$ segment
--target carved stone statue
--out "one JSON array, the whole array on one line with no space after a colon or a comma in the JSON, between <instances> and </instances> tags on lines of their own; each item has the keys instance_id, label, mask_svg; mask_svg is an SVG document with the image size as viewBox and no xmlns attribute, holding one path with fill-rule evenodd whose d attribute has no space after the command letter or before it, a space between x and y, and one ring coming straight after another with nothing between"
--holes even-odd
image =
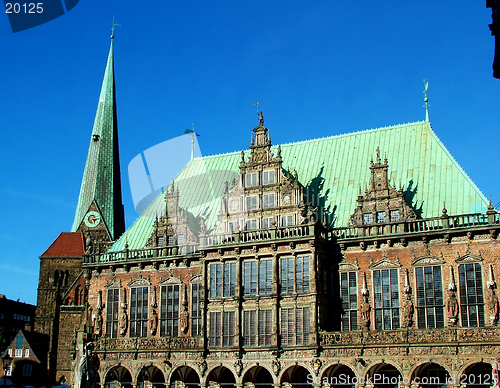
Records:
<instances>
[{"instance_id":1,"label":"carved stone statue","mask_svg":"<svg viewBox=\"0 0 500 388\"><path fill-rule=\"evenodd\" d=\"M264 125L264 120L262 111L261 111L258 113L259 117L259 126L263 127Z\"/></svg>"},{"instance_id":2,"label":"carved stone statue","mask_svg":"<svg viewBox=\"0 0 500 388\"><path fill-rule=\"evenodd\" d=\"M92 362L94 345L91 341L83 346L83 350L79 365L79 371L77 374L77 379L78 379L75 383L75 388L94 388L96 385L96 379L97 375Z\"/></svg>"},{"instance_id":3,"label":"carved stone statue","mask_svg":"<svg viewBox=\"0 0 500 388\"><path fill-rule=\"evenodd\" d=\"M120 318L119 326L120 328L120 334L121 336L125 336L128 326L128 318L127 313L125 308L122 308L122 312Z\"/></svg>"},{"instance_id":4,"label":"carved stone statue","mask_svg":"<svg viewBox=\"0 0 500 388\"><path fill-rule=\"evenodd\" d=\"M279 373L281 368L281 364L280 361L276 360L273 360L272 362L272 366L273 372L277 377Z\"/></svg>"},{"instance_id":5,"label":"carved stone statue","mask_svg":"<svg viewBox=\"0 0 500 388\"><path fill-rule=\"evenodd\" d=\"M414 306L413 303L411 299L411 295L407 294L403 301L402 310L402 328L411 327L413 323Z\"/></svg>"},{"instance_id":6,"label":"carved stone statue","mask_svg":"<svg viewBox=\"0 0 500 388\"><path fill-rule=\"evenodd\" d=\"M487 300L487 306L488 314L490 322L491 325L495 325L498 323L499 313L499 301L494 290L490 288L488 291Z\"/></svg>"},{"instance_id":7,"label":"carved stone statue","mask_svg":"<svg viewBox=\"0 0 500 388\"><path fill-rule=\"evenodd\" d=\"M153 308L152 313L149 322L150 329L150 333L153 337L156 333L158 324L158 314L155 308L154 310Z\"/></svg>"},{"instance_id":8,"label":"carved stone statue","mask_svg":"<svg viewBox=\"0 0 500 388\"><path fill-rule=\"evenodd\" d=\"M102 335L103 319L101 314L99 310L98 311L95 321L94 333L98 336Z\"/></svg>"},{"instance_id":9,"label":"carved stone statue","mask_svg":"<svg viewBox=\"0 0 500 388\"><path fill-rule=\"evenodd\" d=\"M371 306L369 302L369 296L367 295L363 295L363 300L360 305L360 325L362 329L368 330L370 326L370 316Z\"/></svg>"},{"instance_id":10,"label":"carved stone statue","mask_svg":"<svg viewBox=\"0 0 500 388\"><path fill-rule=\"evenodd\" d=\"M448 318L450 326L455 326L458 322L459 306L455 291L453 290L449 290L448 293L447 310Z\"/></svg>"}]
</instances>

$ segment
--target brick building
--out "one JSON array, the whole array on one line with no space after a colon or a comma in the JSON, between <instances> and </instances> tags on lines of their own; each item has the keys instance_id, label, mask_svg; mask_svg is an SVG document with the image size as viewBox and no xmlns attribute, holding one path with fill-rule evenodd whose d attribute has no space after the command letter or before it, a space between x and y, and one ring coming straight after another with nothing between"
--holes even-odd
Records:
<instances>
[{"instance_id":1,"label":"brick building","mask_svg":"<svg viewBox=\"0 0 500 388\"><path fill-rule=\"evenodd\" d=\"M5 295L0 294L0 352L3 352L17 334L19 330L23 329L26 327L31 330L33 329L36 306L22 302L8 299Z\"/></svg>"},{"instance_id":2,"label":"brick building","mask_svg":"<svg viewBox=\"0 0 500 388\"><path fill-rule=\"evenodd\" d=\"M193 159L126 232L124 228L120 186L112 48L111 46L72 232L60 236L42 257L37 312L37 329L51 335L49 372L52 379L81 387L87 382L107 387L153 387L177 386L248 387L331 386L407 387L492 385L492 370L500 353L497 287L500 219L499 214L445 148L433 130L427 116L425 121L282 145L273 147L262 113L252 135L250 150Z\"/></svg>"}]
</instances>

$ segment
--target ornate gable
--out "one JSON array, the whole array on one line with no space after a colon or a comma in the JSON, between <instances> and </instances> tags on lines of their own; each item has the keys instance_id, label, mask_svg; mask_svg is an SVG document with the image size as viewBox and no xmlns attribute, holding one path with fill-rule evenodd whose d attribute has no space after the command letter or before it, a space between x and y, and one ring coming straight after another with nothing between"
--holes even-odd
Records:
<instances>
[{"instance_id":1,"label":"ornate gable","mask_svg":"<svg viewBox=\"0 0 500 388\"><path fill-rule=\"evenodd\" d=\"M361 193L361 187L357 200L357 206L350 218L350 224L354 226L377 224L384 224L394 222L403 222L412 219L416 219L416 215L414 211L408 204L404 198L404 194L402 188L396 189L395 184L391 185L388 176L388 163L386 157L382 163L378 146L376 152L376 164L371 159L370 166L370 170L371 174L369 187L367 187L364 194Z\"/></svg>"},{"instance_id":2,"label":"ornate gable","mask_svg":"<svg viewBox=\"0 0 500 388\"><path fill-rule=\"evenodd\" d=\"M412 261L412 265L415 266L439 265L444 265L445 263L446 262L442 259L434 256L426 256L418 258L417 258Z\"/></svg>"},{"instance_id":3,"label":"ornate gable","mask_svg":"<svg viewBox=\"0 0 500 388\"><path fill-rule=\"evenodd\" d=\"M391 261L386 258L383 259L369 266L370 269L373 270L383 269L392 268L398 268L402 267L402 265L396 262Z\"/></svg>"}]
</instances>

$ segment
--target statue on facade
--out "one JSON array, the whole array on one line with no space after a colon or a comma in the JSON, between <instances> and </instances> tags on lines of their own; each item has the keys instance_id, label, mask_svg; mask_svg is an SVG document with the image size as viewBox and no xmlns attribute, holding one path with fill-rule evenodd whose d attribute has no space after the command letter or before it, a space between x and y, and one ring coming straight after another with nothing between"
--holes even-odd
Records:
<instances>
[{"instance_id":1,"label":"statue on facade","mask_svg":"<svg viewBox=\"0 0 500 388\"><path fill-rule=\"evenodd\" d=\"M499 315L499 301L497 296L495 292L491 287L488 291L487 300L487 306L488 314L491 326L492 325L496 325L498 321Z\"/></svg>"},{"instance_id":2,"label":"statue on facade","mask_svg":"<svg viewBox=\"0 0 500 388\"><path fill-rule=\"evenodd\" d=\"M371 306L369 302L369 296L367 295L363 295L363 299L360 305L360 325L362 329L368 330L370 326L370 316Z\"/></svg>"},{"instance_id":3,"label":"statue on facade","mask_svg":"<svg viewBox=\"0 0 500 388\"><path fill-rule=\"evenodd\" d=\"M92 342L91 342L84 344L82 355L80 360L79 367L77 374L77 379L74 386L76 388L95 388L96 384L97 374L93 364L92 364L94 345Z\"/></svg>"},{"instance_id":4,"label":"statue on facade","mask_svg":"<svg viewBox=\"0 0 500 388\"><path fill-rule=\"evenodd\" d=\"M403 301L402 308L402 328L411 327L413 323L414 306L413 303L411 299L411 295L407 294L404 299Z\"/></svg>"},{"instance_id":5,"label":"statue on facade","mask_svg":"<svg viewBox=\"0 0 500 388\"><path fill-rule=\"evenodd\" d=\"M450 326L455 326L458 322L459 304L457 299L456 296L455 290L449 289L448 292L447 310L448 318Z\"/></svg>"},{"instance_id":6,"label":"statue on facade","mask_svg":"<svg viewBox=\"0 0 500 388\"><path fill-rule=\"evenodd\" d=\"M259 117L259 126L263 127L264 125L264 120L262 111L261 111L258 113Z\"/></svg>"},{"instance_id":7,"label":"statue on facade","mask_svg":"<svg viewBox=\"0 0 500 388\"><path fill-rule=\"evenodd\" d=\"M152 311L152 313L149 322L150 329L150 333L153 337L156 333L158 324L158 314L156 309L154 308Z\"/></svg>"}]
</instances>

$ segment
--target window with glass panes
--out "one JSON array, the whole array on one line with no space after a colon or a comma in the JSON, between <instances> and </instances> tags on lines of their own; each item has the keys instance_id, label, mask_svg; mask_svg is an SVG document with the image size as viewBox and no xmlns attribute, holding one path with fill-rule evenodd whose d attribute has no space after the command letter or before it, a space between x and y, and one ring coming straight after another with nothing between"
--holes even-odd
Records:
<instances>
[{"instance_id":1,"label":"window with glass panes","mask_svg":"<svg viewBox=\"0 0 500 388\"><path fill-rule=\"evenodd\" d=\"M246 187L258 186L257 185L257 173L250 173L246 174Z\"/></svg>"},{"instance_id":2,"label":"window with glass panes","mask_svg":"<svg viewBox=\"0 0 500 388\"><path fill-rule=\"evenodd\" d=\"M364 213L363 216L363 224L372 224L373 222L373 214L371 213Z\"/></svg>"},{"instance_id":3,"label":"window with glass panes","mask_svg":"<svg viewBox=\"0 0 500 388\"><path fill-rule=\"evenodd\" d=\"M444 301L442 283L442 270L440 266L429 266L425 267L418 267L415 269L416 279L416 293L417 301L416 305L417 315L417 323L419 328L440 328L444 327Z\"/></svg>"},{"instance_id":4,"label":"window with glass panes","mask_svg":"<svg viewBox=\"0 0 500 388\"><path fill-rule=\"evenodd\" d=\"M484 316L484 302L482 280L481 265L478 263L469 263L459 265L460 308L462 321L462 326L467 327L480 327L485 325Z\"/></svg>"},{"instance_id":5,"label":"window with glass panes","mask_svg":"<svg viewBox=\"0 0 500 388\"><path fill-rule=\"evenodd\" d=\"M209 347L234 346L235 326L235 314L233 310L228 312L210 312L209 331Z\"/></svg>"},{"instance_id":6,"label":"window with glass panes","mask_svg":"<svg viewBox=\"0 0 500 388\"><path fill-rule=\"evenodd\" d=\"M246 209L249 210L254 210L258 208L258 200L257 196L250 196L246 197Z\"/></svg>"},{"instance_id":7,"label":"window with glass panes","mask_svg":"<svg viewBox=\"0 0 500 388\"><path fill-rule=\"evenodd\" d=\"M247 220L246 223L246 230L256 230L257 228L257 220L255 219L251 220Z\"/></svg>"},{"instance_id":8,"label":"window with glass panes","mask_svg":"<svg viewBox=\"0 0 500 388\"><path fill-rule=\"evenodd\" d=\"M283 294L296 292L309 292L309 255L301 255L303 256L291 257L284 257L280 259L280 273L281 291Z\"/></svg>"},{"instance_id":9,"label":"window with glass panes","mask_svg":"<svg viewBox=\"0 0 500 388\"><path fill-rule=\"evenodd\" d=\"M288 226L292 226L294 225L293 220L293 215L289 215L287 216L282 216L281 219L281 226L285 226L284 227Z\"/></svg>"},{"instance_id":10,"label":"window with glass panes","mask_svg":"<svg viewBox=\"0 0 500 388\"><path fill-rule=\"evenodd\" d=\"M119 295L119 289L109 289L107 292L106 315L106 336L109 338L117 338L118 328L118 317Z\"/></svg>"},{"instance_id":11,"label":"window with glass panes","mask_svg":"<svg viewBox=\"0 0 500 388\"><path fill-rule=\"evenodd\" d=\"M178 336L179 305L180 285L167 285L161 287L160 300L160 336L170 335L171 336Z\"/></svg>"},{"instance_id":12,"label":"window with glass panes","mask_svg":"<svg viewBox=\"0 0 500 388\"><path fill-rule=\"evenodd\" d=\"M377 223L385 223L386 221L386 212L384 211L382 212L377 212Z\"/></svg>"},{"instance_id":13,"label":"window with glass panes","mask_svg":"<svg viewBox=\"0 0 500 388\"><path fill-rule=\"evenodd\" d=\"M272 323L272 310L259 310L243 311L243 342L244 346L271 345Z\"/></svg>"},{"instance_id":14,"label":"window with glass panes","mask_svg":"<svg viewBox=\"0 0 500 388\"><path fill-rule=\"evenodd\" d=\"M148 287L135 287L130 289L130 337L147 337L148 321Z\"/></svg>"},{"instance_id":15,"label":"window with glass panes","mask_svg":"<svg viewBox=\"0 0 500 388\"><path fill-rule=\"evenodd\" d=\"M400 210L391 210L390 213L390 221L392 222L396 222L400 221Z\"/></svg>"},{"instance_id":16,"label":"window with glass panes","mask_svg":"<svg viewBox=\"0 0 500 388\"><path fill-rule=\"evenodd\" d=\"M294 345L309 344L310 325L309 320L309 307L302 307L300 308L282 308L280 312L281 316L280 328L281 340L282 345Z\"/></svg>"},{"instance_id":17,"label":"window with glass panes","mask_svg":"<svg viewBox=\"0 0 500 388\"><path fill-rule=\"evenodd\" d=\"M275 206L275 194L273 193L269 193L271 194L264 194L263 197L263 208L270 208Z\"/></svg>"},{"instance_id":18,"label":"window with glass panes","mask_svg":"<svg viewBox=\"0 0 500 388\"><path fill-rule=\"evenodd\" d=\"M250 260L244 261L243 272L243 291L244 295L264 295L272 293L272 259L259 260L261 261Z\"/></svg>"},{"instance_id":19,"label":"window with glass panes","mask_svg":"<svg viewBox=\"0 0 500 388\"><path fill-rule=\"evenodd\" d=\"M356 272L340 272L340 296L342 301L341 322L341 330L344 331L357 330L358 326L358 313L357 290L357 276Z\"/></svg>"},{"instance_id":20,"label":"window with glass panes","mask_svg":"<svg viewBox=\"0 0 500 388\"><path fill-rule=\"evenodd\" d=\"M200 302L201 302L201 289L202 283L196 283L191 285L191 336L197 336L201 334L202 326L202 314Z\"/></svg>"},{"instance_id":21,"label":"window with glass panes","mask_svg":"<svg viewBox=\"0 0 500 388\"><path fill-rule=\"evenodd\" d=\"M263 224L262 225L263 229L265 229L273 227L273 219L272 217L270 218L263 218L262 221Z\"/></svg>"},{"instance_id":22,"label":"window with glass panes","mask_svg":"<svg viewBox=\"0 0 500 388\"><path fill-rule=\"evenodd\" d=\"M383 270L374 270L373 273L374 297L375 327L376 330L385 330L398 329L400 326L400 309L399 294L398 273L398 269L385 269Z\"/></svg>"},{"instance_id":23,"label":"window with glass panes","mask_svg":"<svg viewBox=\"0 0 500 388\"><path fill-rule=\"evenodd\" d=\"M263 174L263 183L264 185L271 184L275 183L275 171L273 170L269 171L264 171Z\"/></svg>"},{"instance_id":24,"label":"window with glass panes","mask_svg":"<svg viewBox=\"0 0 500 388\"><path fill-rule=\"evenodd\" d=\"M220 263L210 264L210 297L235 296L236 280L236 262L227 262L225 263Z\"/></svg>"}]
</instances>

